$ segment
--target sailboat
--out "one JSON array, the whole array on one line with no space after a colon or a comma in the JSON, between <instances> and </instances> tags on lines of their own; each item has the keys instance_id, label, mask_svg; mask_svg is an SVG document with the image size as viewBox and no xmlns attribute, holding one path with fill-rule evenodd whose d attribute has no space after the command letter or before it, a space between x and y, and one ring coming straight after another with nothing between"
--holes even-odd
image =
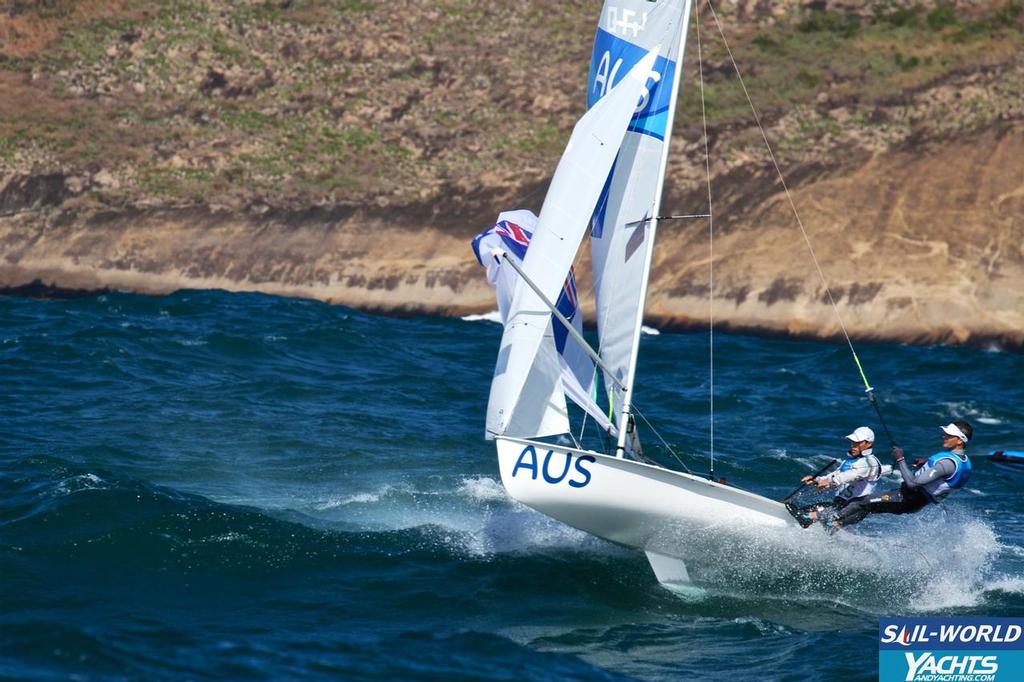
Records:
<instances>
[{"instance_id":1,"label":"sailboat","mask_svg":"<svg viewBox=\"0 0 1024 682\"><path fill-rule=\"evenodd\" d=\"M642 323L692 0L607 0L603 7L594 44L587 90L588 110L577 123L554 174L539 215L506 214L504 240L491 247L475 242L474 247L493 284L499 279L492 271L503 268L514 277L504 279L503 331L489 397L485 437L495 441L502 483L512 498L555 519L609 541L645 552L660 582L689 582L687 536L710 529L784 529L798 526L784 504L705 476L668 469L645 459L637 436L633 400ZM580 332L578 311L573 307L571 320L561 304L576 255L589 232L599 347L595 351ZM597 421L609 439L614 438L614 451L597 453L563 436L571 433L566 396ZM509 233L530 245L519 257L510 250ZM596 386L604 385L608 413L599 405ZM580 372L580 355L589 364Z\"/></svg>"}]
</instances>

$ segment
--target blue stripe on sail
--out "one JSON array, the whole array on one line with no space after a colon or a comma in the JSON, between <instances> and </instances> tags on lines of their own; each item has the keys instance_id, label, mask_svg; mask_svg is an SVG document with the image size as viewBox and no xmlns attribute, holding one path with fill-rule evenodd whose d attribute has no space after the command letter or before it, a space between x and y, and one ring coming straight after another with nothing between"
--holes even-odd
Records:
<instances>
[{"instance_id":1,"label":"blue stripe on sail","mask_svg":"<svg viewBox=\"0 0 1024 682\"><path fill-rule=\"evenodd\" d=\"M664 140L664 132L667 126L668 112L666 110L654 115L640 119L634 119L627 130L639 133L649 135L659 140Z\"/></svg>"},{"instance_id":2,"label":"blue stripe on sail","mask_svg":"<svg viewBox=\"0 0 1024 682\"><path fill-rule=\"evenodd\" d=\"M646 54L647 50L599 28L596 34L588 81L587 106L591 107L618 83ZM656 59L652 74L657 74L660 78L649 77L647 82L648 96L646 104L642 110L636 113L629 129L659 139L664 139L676 63L660 55Z\"/></svg>"}]
</instances>

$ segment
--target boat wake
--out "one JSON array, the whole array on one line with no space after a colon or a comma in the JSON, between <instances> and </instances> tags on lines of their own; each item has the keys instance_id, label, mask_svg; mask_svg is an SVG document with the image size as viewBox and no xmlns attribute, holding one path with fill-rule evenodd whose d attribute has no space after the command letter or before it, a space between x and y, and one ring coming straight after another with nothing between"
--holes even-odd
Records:
<instances>
[{"instance_id":1,"label":"boat wake","mask_svg":"<svg viewBox=\"0 0 1024 682\"><path fill-rule=\"evenodd\" d=\"M981 604L990 590L1014 590L1024 585L1024 581L992 574L991 568L1000 554L1011 549L1001 544L993 528L978 519L948 513L937 522L931 514L899 519L868 519L864 527L829 536L819 528L795 529L728 528L720 525L679 539L692 583L714 592L736 595L743 593L797 599L826 600L873 612L928 611L973 607ZM956 539L948 543L921 543L922 536Z\"/></svg>"},{"instance_id":2,"label":"boat wake","mask_svg":"<svg viewBox=\"0 0 1024 682\"><path fill-rule=\"evenodd\" d=\"M1001 553L1024 550L1002 544L991 525L965 514L937 510L912 517L868 519L862 526L830 537L821 529L734 527L724 523L695 532L691 529L679 536L676 551L684 556L691 581L709 595L752 596L801 601L828 601L871 613L968 609L983 604L989 592L1024 593L1024 579L995 574L992 567ZM577 561L584 555L633 561L640 553L617 546L553 520L510 499L498 480L483 476L463 478L448 493L437 493L429 516L443 531L436 536L450 550L470 560L488 560L504 554L565 554L564 561ZM925 536L956 539L944 544L919 542ZM424 512L422 499L415 505ZM688 589L687 600L696 594Z\"/></svg>"},{"instance_id":3,"label":"boat wake","mask_svg":"<svg viewBox=\"0 0 1024 682\"><path fill-rule=\"evenodd\" d=\"M1024 549L1003 544L990 524L966 514L936 509L916 516L869 519L856 528L830 537L821 529L743 527L725 523L679 534L674 550L683 556L692 582L702 590L685 592L688 600L699 594L833 602L870 613L967 609L983 604L990 592L1024 593L1024 579L994 573L992 567L1001 553L1024 553ZM574 563L584 557L635 562L642 554L615 545L554 520L511 499L498 480L484 475L451 480L445 489L426 491L403 487L349 496L377 509L365 511L379 524L384 517L393 521L392 530L434 526L433 539L466 561L491 560L504 555L543 555ZM944 544L919 542L923 536L956 539Z\"/></svg>"}]
</instances>

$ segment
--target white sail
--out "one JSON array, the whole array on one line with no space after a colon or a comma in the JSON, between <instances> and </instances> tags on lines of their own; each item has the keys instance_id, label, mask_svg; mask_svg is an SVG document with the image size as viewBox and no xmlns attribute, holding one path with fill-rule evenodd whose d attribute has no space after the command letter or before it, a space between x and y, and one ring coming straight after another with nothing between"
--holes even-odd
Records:
<instances>
[{"instance_id":1,"label":"white sail","mask_svg":"<svg viewBox=\"0 0 1024 682\"><path fill-rule=\"evenodd\" d=\"M472 248L479 262L486 270L487 281L495 290L502 326L507 322L519 276L515 268L521 266L537 227L538 217L530 210L514 210L500 213L495 224L473 239ZM594 390L596 382L595 365L584 348L561 322L552 319L553 346L542 342L540 353L556 351L561 370L560 383L554 390L563 393L591 416L603 432L615 433L606 413L595 401ZM568 321L579 336L583 331L582 316L574 274L571 270L554 305ZM553 425L565 411L556 395L549 400L549 413L544 416Z\"/></svg>"},{"instance_id":2,"label":"white sail","mask_svg":"<svg viewBox=\"0 0 1024 682\"><path fill-rule=\"evenodd\" d=\"M622 428L632 388L656 223L670 139L691 0L662 0L654 4L645 0L606 0L594 43L588 88L588 106L597 106L609 88L650 50L661 45L647 94L634 116L613 169L608 178L592 222L591 239L600 352L605 364L627 389L612 391L615 415L620 426L620 445L627 429ZM615 384L606 376L605 385L611 388Z\"/></svg>"},{"instance_id":3,"label":"white sail","mask_svg":"<svg viewBox=\"0 0 1024 682\"><path fill-rule=\"evenodd\" d=\"M524 273L550 303L555 301L568 273L638 102L644 91L658 52L653 50L638 61L618 84L577 123L553 177L541 211L537 229L523 263ZM538 352L551 336L551 312L549 306L533 288L521 280L517 284L502 339L489 398L486 428L486 436L509 435L529 437L552 434L541 425L559 375L558 365L536 361L547 356ZM568 432L568 418L563 422L554 433Z\"/></svg>"}]
</instances>

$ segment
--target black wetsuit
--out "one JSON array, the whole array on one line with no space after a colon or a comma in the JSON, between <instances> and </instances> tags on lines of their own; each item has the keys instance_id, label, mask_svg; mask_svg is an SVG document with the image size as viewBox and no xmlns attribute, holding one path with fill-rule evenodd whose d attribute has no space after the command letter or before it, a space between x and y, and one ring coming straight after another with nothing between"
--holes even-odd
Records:
<instances>
[{"instance_id":1,"label":"black wetsuit","mask_svg":"<svg viewBox=\"0 0 1024 682\"><path fill-rule=\"evenodd\" d=\"M846 526L860 522L870 513L881 513L896 514L915 513L934 501L926 491L927 485L941 479L948 479L956 473L956 465L948 459L940 459L933 467L920 469L916 472L911 471L905 460L901 459L896 463L903 478L903 482L899 490L880 493L857 499L841 509L835 518L836 522L842 526Z\"/></svg>"}]
</instances>

